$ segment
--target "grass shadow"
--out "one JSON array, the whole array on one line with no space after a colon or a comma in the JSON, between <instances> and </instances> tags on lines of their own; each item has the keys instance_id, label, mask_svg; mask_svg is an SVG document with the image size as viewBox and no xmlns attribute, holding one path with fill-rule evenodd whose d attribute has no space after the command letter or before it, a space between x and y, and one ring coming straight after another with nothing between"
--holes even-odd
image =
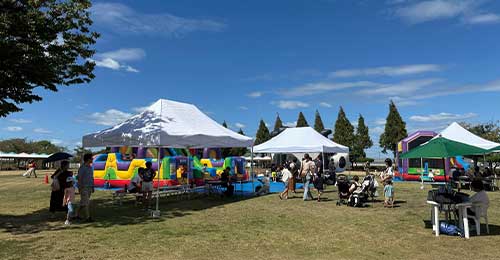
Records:
<instances>
[{"instance_id":1,"label":"grass shadow","mask_svg":"<svg viewBox=\"0 0 500 260\"><path fill-rule=\"evenodd\" d=\"M68 228L75 229L80 229L89 226L100 228L108 228L114 226L131 225L142 224L150 222L159 222L191 215L193 212L200 211L246 200L253 198L248 196L218 197L196 195L189 200L171 197L172 198L161 198L160 205L161 216L158 218L152 218L150 212L143 210L142 205L135 206L135 199L125 199L121 205L115 204L111 200L104 198L100 198L93 200L93 216L96 222L88 223L83 223L75 222L69 227L63 225L65 218L65 212L57 212L54 219L48 209L48 207L29 213L21 215L14 215L0 214L0 231L7 232L14 235L33 234L48 231L60 231Z\"/></svg>"},{"instance_id":2,"label":"grass shadow","mask_svg":"<svg viewBox=\"0 0 500 260\"><path fill-rule=\"evenodd\" d=\"M479 236L500 236L500 226L498 225L494 225L490 224L489 227L489 234L486 233L486 226L485 224L481 224L481 235ZM432 224L431 220L423 220L425 229L432 229ZM475 230L471 230L472 225L469 225L470 234L471 238L473 236L477 236L477 234ZM454 224L453 221L452 224Z\"/></svg>"}]
</instances>

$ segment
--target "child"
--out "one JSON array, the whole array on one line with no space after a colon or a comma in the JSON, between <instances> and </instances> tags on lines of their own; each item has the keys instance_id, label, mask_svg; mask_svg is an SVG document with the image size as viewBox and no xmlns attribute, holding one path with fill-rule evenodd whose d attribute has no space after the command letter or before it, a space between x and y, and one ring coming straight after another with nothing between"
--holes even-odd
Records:
<instances>
[{"instance_id":1,"label":"child","mask_svg":"<svg viewBox=\"0 0 500 260\"><path fill-rule=\"evenodd\" d=\"M394 204L394 189L391 180L387 180L384 189L384 197L385 195L384 207L390 207L392 208Z\"/></svg>"},{"instance_id":2,"label":"child","mask_svg":"<svg viewBox=\"0 0 500 260\"><path fill-rule=\"evenodd\" d=\"M74 210L73 206L75 197L75 189L73 185L73 177L68 177L66 180L67 184L67 188L65 188L64 193L63 206L67 206L68 210L67 212L67 216L66 220L64 224L66 225L70 225L71 223L71 218L73 215Z\"/></svg>"},{"instance_id":3,"label":"child","mask_svg":"<svg viewBox=\"0 0 500 260\"><path fill-rule=\"evenodd\" d=\"M322 176L320 172L318 172L313 182L314 186L318 193L317 201L320 202L321 200L321 196L323 192L324 188L324 185Z\"/></svg>"}]
</instances>

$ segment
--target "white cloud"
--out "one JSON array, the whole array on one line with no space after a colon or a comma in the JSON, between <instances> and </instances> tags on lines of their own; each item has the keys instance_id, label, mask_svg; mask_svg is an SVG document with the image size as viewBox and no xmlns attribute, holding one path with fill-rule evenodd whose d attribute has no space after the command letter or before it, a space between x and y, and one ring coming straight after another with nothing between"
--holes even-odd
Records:
<instances>
[{"instance_id":1,"label":"white cloud","mask_svg":"<svg viewBox=\"0 0 500 260\"><path fill-rule=\"evenodd\" d=\"M25 124L32 123L32 120L25 119L19 118L15 119L17 118L13 118L13 119L8 120L14 123Z\"/></svg>"},{"instance_id":2,"label":"white cloud","mask_svg":"<svg viewBox=\"0 0 500 260\"><path fill-rule=\"evenodd\" d=\"M430 1L425 1L413 3L397 9L395 14L400 17L404 20L410 23L414 24L426 22L434 20L447 19L463 15L475 9L476 5L474 1L466 0L428 0Z\"/></svg>"},{"instance_id":3,"label":"white cloud","mask_svg":"<svg viewBox=\"0 0 500 260\"><path fill-rule=\"evenodd\" d=\"M352 82L334 83L324 82L310 83L296 87L280 91L281 94L285 96L297 97L320 94L332 91L344 90L345 89L367 87L372 87L383 86L383 84L376 83L368 81L360 81L356 82Z\"/></svg>"},{"instance_id":4,"label":"white cloud","mask_svg":"<svg viewBox=\"0 0 500 260\"><path fill-rule=\"evenodd\" d=\"M33 131L33 132L41 134L49 134L53 132L47 129L41 128L35 128Z\"/></svg>"},{"instance_id":5,"label":"white cloud","mask_svg":"<svg viewBox=\"0 0 500 260\"><path fill-rule=\"evenodd\" d=\"M96 66L101 67L108 68L114 70L124 70L128 72L134 72L136 73L140 71L134 68L129 65L124 64L123 62L135 61L143 59L146 55L145 50L138 48L124 48L113 51L97 53L92 61L95 62Z\"/></svg>"},{"instance_id":6,"label":"white cloud","mask_svg":"<svg viewBox=\"0 0 500 260\"><path fill-rule=\"evenodd\" d=\"M385 125L386 123L386 119L380 118L379 118L375 120L375 124L379 126L381 125Z\"/></svg>"},{"instance_id":7,"label":"white cloud","mask_svg":"<svg viewBox=\"0 0 500 260\"><path fill-rule=\"evenodd\" d=\"M82 110L88 107L90 105L86 103L83 104L75 106L77 107L75 108Z\"/></svg>"},{"instance_id":8,"label":"white cloud","mask_svg":"<svg viewBox=\"0 0 500 260\"><path fill-rule=\"evenodd\" d=\"M236 124L235 122L235 126L238 128L244 128L247 126L245 124L237 122Z\"/></svg>"},{"instance_id":9,"label":"white cloud","mask_svg":"<svg viewBox=\"0 0 500 260\"><path fill-rule=\"evenodd\" d=\"M400 76L420 74L430 72L437 72L443 70L442 66L434 64L417 64L413 65L393 66L387 66L370 68L358 69L340 70L330 73L329 76L335 78L345 77L368 76Z\"/></svg>"},{"instance_id":10,"label":"white cloud","mask_svg":"<svg viewBox=\"0 0 500 260\"><path fill-rule=\"evenodd\" d=\"M238 108L238 109L243 110L249 110L249 108L245 106L241 106L239 107Z\"/></svg>"},{"instance_id":11,"label":"white cloud","mask_svg":"<svg viewBox=\"0 0 500 260\"><path fill-rule=\"evenodd\" d=\"M323 107L330 108L333 106L329 103L325 102L320 102L319 105Z\"/></svg>"},{"instance_id":12,"label":"white cloud","mask_svg":"<svg viewBox=\"0 0 500 260\"><path fill-rule=\"evenodd\" d=\"M64 143L62 140L58 139L52 139L49 141L55 145L60 145Z\"/></svg>"},{"instance_id":13,"label":"white cloud","mask_svg":"<svg viewBox=\"0 0 500 260\"><path fill-rule=\"evenodd\" d=\"M369 88L358 91L357 94L370 96L373 95L383 95L390 96L388 95L403 96L407 96L411 95L420 90L426 87L429 87L434 84L443 81L442 79L421 79L417 80L412 80L400 82L401 83L383 85L383 86L376 88Z\"/></svg>"},{"instance_id":14,"label":"white cloud","mask_svg":"<svg viewBox=\"0 0 500 260\"><path fill-rule=\"evenodd\" d=\"M118 61L134 61L141 60L145 58L146 54L144 50L140 48L122 48L117 50L108 52L98 53L95 56L100 59L107 58L109 58Z\"/></svg>"},{"instance_id":15,"label":"white cloud","mask_svg":"<svg viewBox=\"0 0 500 260\"><path fill-rule=\"evenodd\" d=\"M18 126L10 126L3 128L7 131L14 132L18 132L23 130L23 128Z\"/></svg>"},{"instance_id":16,"label":"white cloud","mask_svg":"<svg viewBox=\"0 0 500 260\"><path fill-rule=\"evenodd\" d=\"M309 107L309 104L299 101L292 101L286 100L282 100L280 101L274 101L270 103L274 105L275 105L282 109L290 109L305 108Z\"/></svg>"},{"instance_id":17,"label":"white cloud","mask_svg":"<svg viewBox=\"0 0 500 260\"><path fill-rule=\"evenodd\" d=\"M246 96L248 96L252 98L257 98L262 96L263 94L264 93L259 91L255 91L250 93Z\"/></svg>"},{"instance_id":18,"label":"white cloud","mask_svg":"<svg viewBox=\"0 0 500 260\"><path fill-rule=\"evenodd\" d=\"M383 133L385 129L383 128L385 127L380 126L375 127L370 129L369 128L370 134L376 135L379 135Z\"/></svg>"},{"instance_id":19,"label":"white cloud","mask_svg":"<svg viewBox=\"0 0 500 260\"><path fill-rule=\"evenodd\" d=\"M292 121L294 122L287 122L283 124L284 126L289 127L296 127L297 123L297 121Z\"/></svg>"},{"instance_id":20,"label":"white cloud","mask_svg":"<svg viewBox=\"0 0 500 260\"><path fill-rule=\"evenodd\" d=\"M451 19L459 19L467 24L489 24L499 22L500 18L497 14L482 11L481 6L490 0L428 0L419 2L413 1L401 1L401 5L395 9L394 14L410 24L415 24L438 20Z\"/></svg>"},{"instance_id":21,"label":"white cloud","mask_svg":"<svg viewBox=\"0 0 500 260\"><path fill-rule=\"evenodd\" d=\"M96 112L88 116L88 119L90 122L98 125L111 126L121 123L126 120L132 116L132 114L128 113L115 109L110 109L106 111L101 113L102 112Z\"/></svg>"},{"instance_id":22,"label":"white cloud","mask_svg":"<svg viewBox=\"0 0 500 260\"><path fill-rule=\"evenodd\" d=\"M410 117L410 120L417 122L430 122L449 121L459 121L461 120L473 118L479 116L475 113L457 114L446 113L442 112L444 113L425 115L415 115Z\"/></svg>"},{"instance_id":23,"label":"white cloud","mask_svg":"<svg viewBox=\"0 0 500 260\"><path fill-rule=\"evenodd\" d=\"M480 14L469 17L465 19L465 22L469 24L487 24L496 23L500 22L500 17L498 14L488 13L486 14Z\"/></svg>"},{"instance_id":24,"label":"white cloud","mask_svg":"<svg viewBox=\"0 0 500 260\"><path fill-rule=\"evenodd\" d=\"M96 3L91 7L91 12L93 20L97 26L105 27L114 33L131 34L156 36L177 37L182 37L189 33L197 31L207 31L218 32L226 29L226 24L208 19L195 19L185 18L166 13L154 13L156 14L141 13L125 5L117 3Z\"/></svg>"}]
</instances>

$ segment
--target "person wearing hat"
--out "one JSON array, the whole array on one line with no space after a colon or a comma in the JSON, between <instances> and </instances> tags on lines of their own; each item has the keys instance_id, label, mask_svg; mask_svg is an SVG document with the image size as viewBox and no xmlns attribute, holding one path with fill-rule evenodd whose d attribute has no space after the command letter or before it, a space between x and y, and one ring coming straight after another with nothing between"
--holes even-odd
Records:
<instances>
[{"instance_id":1,"label":"person wearing hat","mask_svg":"<svg viewBox=\"0 0 500 260\"><path fill-rule=\"evenodd\" d=\"M66 188L64 189L64 193L63 206L67 206L67 213L66 220L64 224L66 225L70 225L71 223L71 219L73 215L74 211L74 210L75 189L73 183L74 180L72 176L71 177L67 177L66 182Z\"/></svg>"}]
</instances>

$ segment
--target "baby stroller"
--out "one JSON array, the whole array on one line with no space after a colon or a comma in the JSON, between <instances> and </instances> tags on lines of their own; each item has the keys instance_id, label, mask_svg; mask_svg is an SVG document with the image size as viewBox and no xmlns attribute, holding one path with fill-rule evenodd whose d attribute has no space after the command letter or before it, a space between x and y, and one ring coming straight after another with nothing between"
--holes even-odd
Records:
<instances>
[{"instance_id":1,"label":"baby stroller","mask_svg":"<svg viewBox=\"0 0 500 260\"><path fill-rule=\"evenodd\" d=\"M349 191L350 185L349 181L346 175L342 174L339 174L337 177L336 184L338 188L338 196L339 198L337 202L337 206L339 206L343 204L347 204L347 201L350 197Z\"/></svg>"},{"instance_id":2,"label":"baby stroller","mask_svg":"<svg viewBox=\"0 0 500 260\"><path fill-rule=\"evenodd\" d=\"M367 175L363 180L361 187L360 187L355 191L353 193L350 197L348 203L349 206L356 207L363 207L365 202L367 202L370 197L373 201L376 194L376 186L375 176L373 175Z\"/></svg>"}]
</instances>

